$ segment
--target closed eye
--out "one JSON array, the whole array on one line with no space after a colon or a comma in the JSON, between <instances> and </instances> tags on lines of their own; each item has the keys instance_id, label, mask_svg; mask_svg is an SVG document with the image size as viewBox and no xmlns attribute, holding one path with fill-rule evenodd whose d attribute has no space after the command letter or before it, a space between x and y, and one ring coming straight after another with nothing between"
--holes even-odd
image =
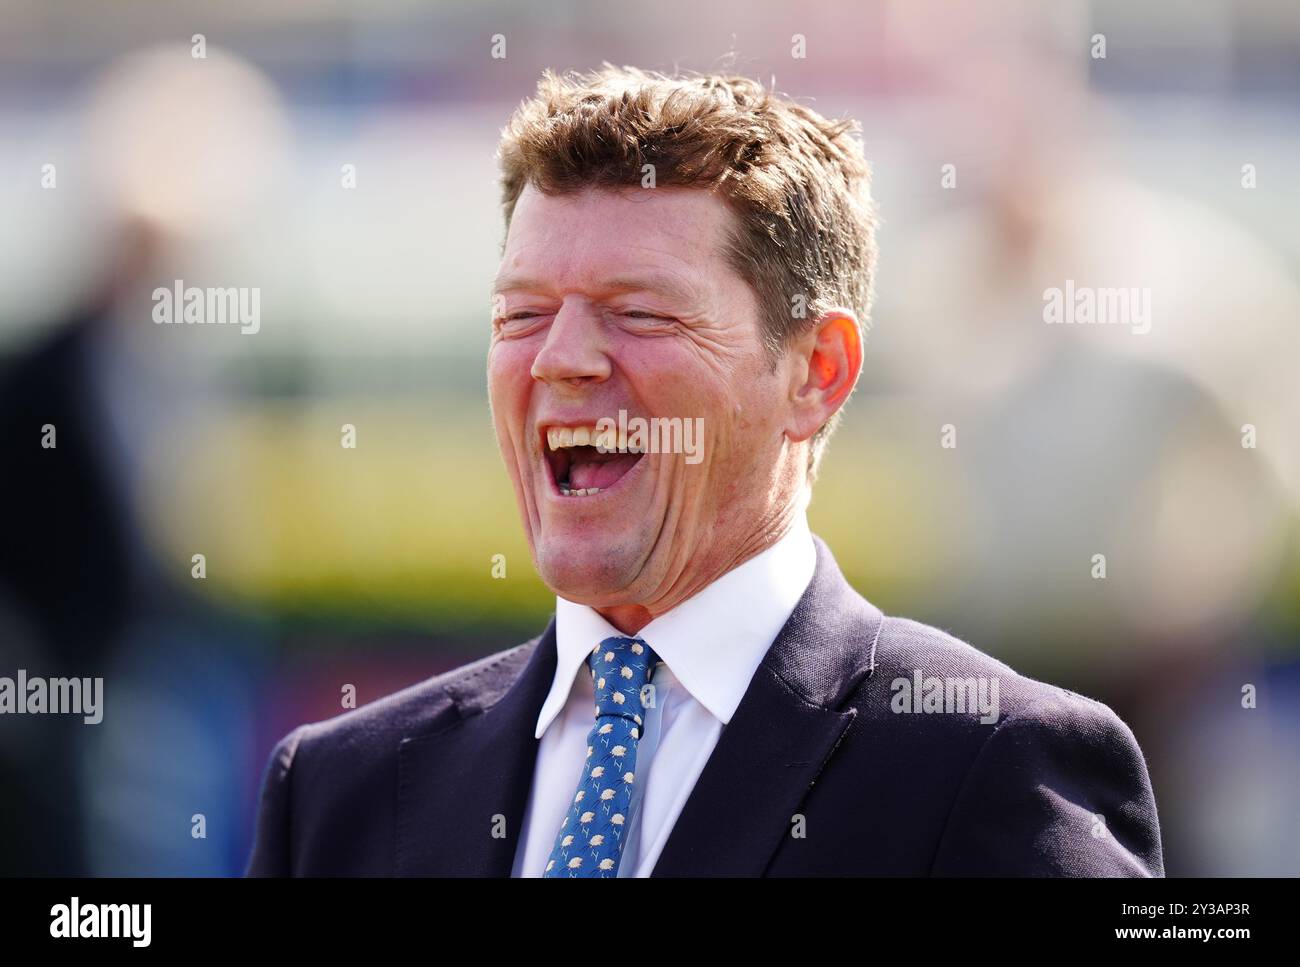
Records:
<instances>
[{"instance_id":1,"label":"closed eye","mask_svg":"<svg viewBox=\"0 0 1300 967\"><path fill-rule=\"evenodd\" d=\"M528 310L521 310L504 316L499 316L494 319L492 324L495 331L502 337L509 338L530 334L543 324L546 313Z\"/></svg>"},{"instance_id":2,"label":"closed eye","mask_svg":"<svg viewBox=\"0 0 1300 967\"><path fill-rule=\"evenodd\" d=\"M628 310L619 314L628 317L633 318L652 319L669 320L674 317L660 315L640 310Z\"/></svg>"}]
</instances>

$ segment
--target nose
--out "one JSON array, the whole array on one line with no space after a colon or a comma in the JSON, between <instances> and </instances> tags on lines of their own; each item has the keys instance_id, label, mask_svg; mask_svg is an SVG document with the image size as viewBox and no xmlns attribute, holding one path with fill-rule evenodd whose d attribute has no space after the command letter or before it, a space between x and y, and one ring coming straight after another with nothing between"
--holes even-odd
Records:
<instances>
[{"instance_id":1,"label":"nose","mask_svg":"<svg viewBox=\"0 0 1300 967\"><path fill-rule=\"evenodd\" d=\"M600 319L596 313L576 302L567 299L561 306L547 332L546 340L534 359L531 374L535 379L557 385L580 386L590 382L599 382L609 378L612 367L607 353Z\"/></svg>"}]
</instances>

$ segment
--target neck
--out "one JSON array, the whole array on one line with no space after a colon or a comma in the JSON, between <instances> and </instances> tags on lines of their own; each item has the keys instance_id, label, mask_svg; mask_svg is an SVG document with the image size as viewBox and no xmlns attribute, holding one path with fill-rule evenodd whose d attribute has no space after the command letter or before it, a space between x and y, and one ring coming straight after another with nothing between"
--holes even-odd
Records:
<instances>
[{"instance_id":1,"label":"neck","mask_svg":"<svg viewBox=\"0 0 1300 967\"><path fill-rule=\"evenodd\" d=\"M653 619L654 615L649 609L639 605L622 605L603 609L597 609L598 613L613 626L625 635L635 635Z\"/></svg>"},{"instance_id":2,"label":"neck","mask_svg":"<svg viewBox=\"0 0 1300 967\"><path fill-rule=\"evenodd\" d=\"M778 543L790 530L798 514L805 513L803 503L788 506L741 542L714 566L696 575L683 574L671 592L654 605L638 604L623 604L594 609L608 622L625 635L635 635L653 620L694 595L727 573Z\"/></svg>"}]
</instances>

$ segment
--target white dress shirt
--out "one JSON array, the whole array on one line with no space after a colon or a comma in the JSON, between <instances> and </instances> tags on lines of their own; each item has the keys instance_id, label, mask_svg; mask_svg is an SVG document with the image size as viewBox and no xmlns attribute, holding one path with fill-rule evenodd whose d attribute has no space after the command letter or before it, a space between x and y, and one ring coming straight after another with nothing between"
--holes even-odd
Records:
<instances>
[{"instance_id":1,"label":"white dress shirt","mask_svg":"<svg viewBox=\"0 0 1300 967\"><path fill-rule=\"evenodd\" d=\"M638 634L663 660L653 677L655 704L645 711L643 735L638 744L636 772L628 829L617 876L649 876L691 791L765 655L810 582L815 566L815 550L805 516L800 513L790 531L776 544L727 573L683 603L648 623ZM587 737L594 723L594 689L586 659L603 639L623 635L590 607L557 598L556 617L557 666L552 686L538 718L535 734L541 741L512 876L541 876L586 762Z\"/></svg>"}]
</instances>

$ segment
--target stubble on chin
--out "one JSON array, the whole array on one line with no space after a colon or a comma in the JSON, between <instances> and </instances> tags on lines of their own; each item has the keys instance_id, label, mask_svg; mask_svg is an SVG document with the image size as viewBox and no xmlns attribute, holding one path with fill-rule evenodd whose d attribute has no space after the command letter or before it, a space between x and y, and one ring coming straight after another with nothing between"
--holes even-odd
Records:
<instances>
[{"instance_id":1,"label":"stubble on chin","mask_svg":"<svg viewBox=\"0 0 1300 967\"><path fill-rule=\"evenodd\" d=\"M628 545L622 543L602 546L586 543L578 547L548 539L537 555L536 565L539 575L550 590L567 600L597 606L627 603L626 596L641 575L642 561Z\"/></svg>"}]
</instances>

